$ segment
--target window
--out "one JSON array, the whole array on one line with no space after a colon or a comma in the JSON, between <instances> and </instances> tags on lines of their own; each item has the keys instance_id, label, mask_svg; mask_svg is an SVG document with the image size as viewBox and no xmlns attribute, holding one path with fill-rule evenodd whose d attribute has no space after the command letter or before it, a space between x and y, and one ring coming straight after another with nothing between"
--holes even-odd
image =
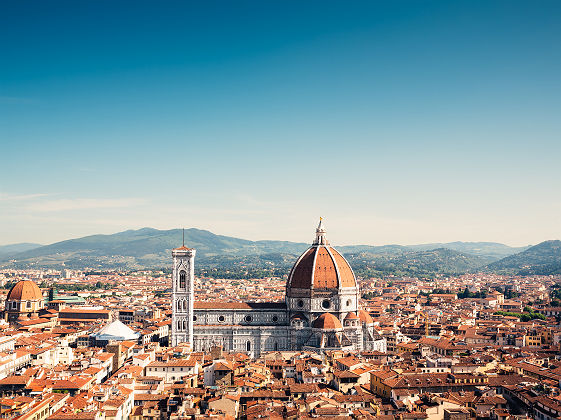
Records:
<instances>
[{"instance_id":1,"label":"window","mask_svg":"<svg viewBox=\"0 0 561 420\"><path fill-rule=\"evenodd\" d=\"M276 323L277 321L278 323L278 316L274 315L272 318L272 321Z\"/></svg>"},{"instance_id":2,"label":"window","mask_svg":"<svg viewBox=\"0 0 561 420\"><path fill-rule=\"evenodd\" d=\"M346 303L347 306L350 306L352 302L351 299L348 299Z\"/></svg>"},{"instance_id":3,"label":"window","mask_svg":"<svg viewBox=\"0 0 561 420\"><path fill-rule=\"evenodd\" d=\"M248 323L252 321L252 317L250 315L246 315L244 319L246 323L247 321Z\"/></svg>"},{"instance_id":4,"label":"window","mask_svg":"<svg viewBox=\"0 0 561 420\"><path fill-rule=\"evenodd\" d=\"M304 304L303 300L298 300L297 305L297 306L301 308L305 305Z\"/></svg>"},{"instance_id":5,"label":"window","mask_svg":"<svg viewBox=\"0 0 561 420\"><path fill-rule=\"evenodd\" d=\"M31 309L32 303L31 305L31 301L27 301L26 307L28 308L26 309Z\"/></svg>"},{"instance_id":6,"label":"window","mask_svg":"<svg viewBox=\"0 0 561 420\"><path fill-rule=\"evenodd\" d=\"M197 321L197 316L193 316L193 320L194 322Z\"/></svg>"},{"instance_id":7,"label":"window","mask_svg":"<svg viewBox=\"0 0 561 420\"><path fill-rule=\"evenodd\" d=\"M181 330L181 322L179 319L177 322L177 329L180 330Z\"/></svg>"},{"instance_id":8,"label":"window","mask_svg":"<svg viewBox=\"0 0 561 420\"><path fill-rule=\"evenodd\" d=\"M186 287L186 275L185 271L181 271L179 277L179 287L183 289L187 288Z\"/></svg>"},{"instance_id":9,"label":"window","mask_svg":"<svg viewBox=\"0 0 561 420\"><path fill-rule=\"evenodd\" d=\"M322 307L325 309L329 309L331 305L331 303L328 299L324 299L322 303Z\"/></svg>"},{"instance_id":10,"label":"window","mask_svg":"<svg viewBox=\"0 0 561 420\"><path fill-rule=\"evenodd\" d=\"M248 341L246 343L246 351L249 351L247 352L251 351L251 343L252 342Z\"/></svg>"},{"instance_id":11,"label":"window","mask_svg":"<svg viewBox=\"0 0 561 420\"><path fill-rule=\"evenodd\" d=\"M177 302L177 310L180 311L181 311L181 302L179 299Z\"/></svg>"},{"instance_id":12,"label":"window","mask_svg":"<svg viewBox=\"0 0 561 420\"><path fill-rule=\"evenodd\" d=\"M219 323L220 322L224 322L225 319L224 316L220 315L218 318Z\"/></svg>"}]
</instances>

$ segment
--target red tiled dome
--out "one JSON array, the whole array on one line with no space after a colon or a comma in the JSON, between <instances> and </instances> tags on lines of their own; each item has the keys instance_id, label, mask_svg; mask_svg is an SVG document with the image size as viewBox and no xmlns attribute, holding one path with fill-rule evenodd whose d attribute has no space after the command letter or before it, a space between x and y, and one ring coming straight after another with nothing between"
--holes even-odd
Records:
<instances>
[{"instance_id":1,"label":"red tiled dome","mask_svg":"<svg viewBox=\"0 0 561 420\"><path fill-rule=\"evenodd\" d=\"M356 280L353 272L348 263L340 253L330 246L318 245L314 245L305 252L297 261L291 271L287 284L289 288L308 289L335 289L343 287L356 287Z\"/></svg>"},{"instance_id":2,"label":"red tiled dome","mask_svg":"<svg viewBox=\"0 0 561 420\"><path fill-rule=\"evenodd\" d=\"M353 312L349 312L345 318L345 320L357 320L360 318Z\"/></svg>"},{"instance_id":3,"label":"red tiled dome","mask_svg":"<svg viewBox=\"0 0 561 420\"><path fill-rule=\"evenodd\" d=\"M375 322L374 321L370 314L364 310L359 310L358 313L358 315L361 321L367 324L371 324Z\"/></svg>"},{"instance_id":4,"label":"red tiled dome","mask_svg":"<svg viewBox=\"0 0 561 420\"><path fill-rule=\"evenodd\" d=\"M36 283L30 280L22 280L17 283L12 287L7 296L6 300L14 301L41 300L43 299L42 293Z\"/></svg>"},{"instance_id":5,"label":"red tiled dome","mask_svg":"<svg viewBox=\"0 0 561 420\"><path fill-rule=\"evenodd\" d=\"M341 323L337 317L330 313L324 313L312 323L313 328L330 329L341 329L343 328Z\"/></svg>"},{"instance_id":6,"label":"red tiled dome","mask_svg":"<svg viewBox=\"0 0 561 420\"><path fill-rule=\"evenodd\" d=\"M286 293L287 297L311 297L316 290L321 292L328 291L333 292L342 288L351 289L352 292L358 292L358 287L357 282L351 267L342 255L330 245L325 236L325 231L320 218L320 223L316 230L316 237L311 247L300 256L292 268L286 286Z\"/></svg>"}]
</instances>

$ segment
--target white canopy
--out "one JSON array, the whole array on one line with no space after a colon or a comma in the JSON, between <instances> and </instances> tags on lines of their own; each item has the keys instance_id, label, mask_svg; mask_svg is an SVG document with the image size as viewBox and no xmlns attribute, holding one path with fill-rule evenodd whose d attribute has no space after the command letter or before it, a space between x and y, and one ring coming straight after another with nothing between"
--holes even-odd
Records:
<instances>
[{"instance_id":1,"label":"white canopy","mask_svg":"<svg viewBox=\"0 0 561 420\"><path fill-rule=\"evenodd\" d=\"M102 328L101 330L96 333L92 334L97 340L102 340L106 341L115 340L120 341L131 340L136 341L140 335L140 334L136 332L118 320L117 320Z\"/></svg>"}]
</instances>

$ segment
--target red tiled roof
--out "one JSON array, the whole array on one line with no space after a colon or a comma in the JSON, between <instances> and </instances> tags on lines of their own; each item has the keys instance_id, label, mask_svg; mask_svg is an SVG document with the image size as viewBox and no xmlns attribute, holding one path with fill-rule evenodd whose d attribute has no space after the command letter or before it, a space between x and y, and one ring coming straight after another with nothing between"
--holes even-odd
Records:
<instances>
[{"instance_id":1,"label":"red tiled roof","mask_svg":"<svg viewBox=\"0 0 561 420\"><path fill-rule=\"evenodd\" d=\"M340 253L330 246L316 245L308 249L297 261L291 271L288 282L288 289L294 288L299 289L332 289L340 287L356 287L356 279L349 264Z\"/></svg>"},{"instance_id":2,"label":"red tiled roof","mask_svg":"<svg viewBox=\"0 0 561 420\"><path fill-rule=\"evenodd\" d=\"M39 300L43 299L42 293L36 283L30 280L21 280L12 287L7 296L6 300L14 300L18 301L23 300Z\"/></svg>"},{"instance_id":3,"label":"red tiled roof","mask_svg":"<svg viewBox=\"0 0 561 420\"><path fill-rule=\"evenodd\" d=\"M313 328L330 329L342 329L342 325L338 318L332 314L328 313L324 313L318 318L313 322Z\"/></svg>"}]
</instances>

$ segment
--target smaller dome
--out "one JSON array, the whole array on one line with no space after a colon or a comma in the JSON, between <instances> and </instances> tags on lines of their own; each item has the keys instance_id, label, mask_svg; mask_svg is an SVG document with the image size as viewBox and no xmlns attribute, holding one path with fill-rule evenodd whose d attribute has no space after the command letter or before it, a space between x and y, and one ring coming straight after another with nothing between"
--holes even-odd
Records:
<instances>
[{"instance_id":1,"label":"smaller dome","mask_svg":"<svg viewBox=\"0 0 561 420\"><path fill-rule=\"evenodd\" d=\"M364 310L359 310L358 313L359 317L361 321L367 324L373 324L374 322L373 318L371 317L369 313Z\"/></svg>"},{"instance_id":2,"label":"smaller dome","mask_svg":"<svg viewBox=\"0 0 561 420\"><path fill-rule=\"evenodd\" d=\"M345 318L345 320L357 320L360 318L353 312L349 312Z\"/></svg>"},{"instance_id":3,"label":"smaller dome","mask_svg":"<svg viewBox=\"0 0 561 420\"><path fill-rule=\"evenodd\" d=\"M44 299L42 293L36 283L30 280L21 280L12 287L7 296L6 300L15 301L40 300Z\"/></svg>"},{"instance_id":4,"label":"smaller dome","mask_svg":"<svg viewBox=\"0 0 561 420\"><path fill-rule=\"evenodd\" d=\"M341 329L343 328L341 323L337 317L330 313L324 313L313 322L313 328L326 329Z\"/></svg>"}]
</instances>

